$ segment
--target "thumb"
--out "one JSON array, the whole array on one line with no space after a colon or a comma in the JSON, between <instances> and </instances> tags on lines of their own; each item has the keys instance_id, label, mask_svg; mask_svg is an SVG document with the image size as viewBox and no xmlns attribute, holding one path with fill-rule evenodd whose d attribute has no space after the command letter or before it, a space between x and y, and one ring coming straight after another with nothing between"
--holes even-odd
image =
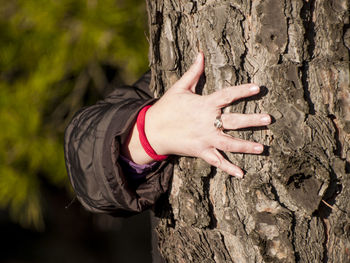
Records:
<instances>
[{"instance_id":1,"label":"thumb","mask_svg":"<svg viewBox=\"0 0 350 263\"><path fill-rule=\"evenodd\" d=\"M176 82L174 86L178 89L187 90L193 91L191 92L195 93L195 88L199 80L199 79L203 72L204 68L204 56L202 52L199 52L195 61L191 66L187 72Z\"/></svg>"}]
</instances>

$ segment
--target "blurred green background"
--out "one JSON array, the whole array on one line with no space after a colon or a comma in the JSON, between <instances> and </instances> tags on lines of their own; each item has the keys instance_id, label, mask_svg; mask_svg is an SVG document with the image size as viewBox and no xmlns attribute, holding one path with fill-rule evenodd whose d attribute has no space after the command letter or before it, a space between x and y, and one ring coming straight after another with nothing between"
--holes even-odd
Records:
<instances>
[{"instance_id":1,"label":"blurred green background","mask_svg":"<svg viewBox=\"0 0 350 263\"><path fill-rule=\"evenodd\" d=\"M69 184L64 164L63 153L63 137L64 129L74 113L83 106L92 104L104 96L111 90L125 83L131 84L148 69L147 55L148 51L147 35L148 33L145 0L0 0L0 146L0 221L7 234L11 236L15 232L19 240L27 240L19 235L26 234L29 241L32 235L42 240L57 220L65 221L70 226L61 228L76 229L69 220L75 221L85 220L87 228L95 227L97 232L103 226L109 225L108 232L120 228L123 221L116 222L104 217L97 217L84 212L77 203L67 209L63 209L74 196ZM62 218L66 214L72 219Z\"/></svg>"}]
</instances>

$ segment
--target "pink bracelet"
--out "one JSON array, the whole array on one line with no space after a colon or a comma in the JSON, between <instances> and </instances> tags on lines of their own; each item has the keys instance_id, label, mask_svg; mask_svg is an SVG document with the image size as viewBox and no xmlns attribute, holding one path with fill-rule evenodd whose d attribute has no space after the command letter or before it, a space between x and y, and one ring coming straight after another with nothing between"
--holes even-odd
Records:
<instances>
[{"instance_id":1,"label":"pink bracelet","mask_svg":"<svg viewBox=\"0 0 350 263\"><path fill-rule=\"evenodd\" d=\"M165 155L158 155L154 150L148 141L147 137L146 136L144 128L145 126L145 117L147 110L153 105L148 105L144 107L143 107L139 113L137 119L137 127L139 134L139 138L142 146L146 153L153 159L157 161L161 161L166 159L169 156Z\"/></svg>"}]
</instances>

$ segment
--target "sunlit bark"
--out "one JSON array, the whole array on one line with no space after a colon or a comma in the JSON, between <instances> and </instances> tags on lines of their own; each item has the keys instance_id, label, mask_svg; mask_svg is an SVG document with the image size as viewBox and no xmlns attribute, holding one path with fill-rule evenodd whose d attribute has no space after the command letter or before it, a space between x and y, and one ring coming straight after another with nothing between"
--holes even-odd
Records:
<instances>
[{"instance_id":1,"label":"sunlit bark","mask_svg":"<svg viewBox=\"0 0 350 263\"><path fill-rule=\"evenodd\" d=\"M195 158L182 158L176 161L171 191L168 199L159 205L158 214L162 219L158 227L161 253L168 262L350 262L350 178L349 174L350 148L350 107L349 66L350 33L349 24L349 2L345 0L324 1L320 0L267 0L263 1L215 0L180 1L176 0L148 0L150 31L150 62L153 74L152 86L157 96L163 94L188 68L199 50L204 51L206 62L205 73L197 92L205 95L229 85L253 82L265 87L263 94L253 100L243 101L226 108L225 111L248 113L268 112L275 118L275 122L266 129L259 129L229 132L234 136L271 145L267 155L247 155L226 153L228 158L247 172L243 180L235 179Z\"/></svg>"}]
</instances>

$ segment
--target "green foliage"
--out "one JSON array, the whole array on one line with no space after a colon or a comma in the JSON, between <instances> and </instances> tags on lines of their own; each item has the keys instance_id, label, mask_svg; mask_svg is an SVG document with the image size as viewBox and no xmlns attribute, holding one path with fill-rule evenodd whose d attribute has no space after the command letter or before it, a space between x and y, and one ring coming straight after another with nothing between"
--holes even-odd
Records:
<instances>
[{"instance_id":1,"label":"green foliage","mask_svg":"<svg viewBox=\"0 0 350 263\"><path fill-rule=\"evenodd\" d=\"M43 206L42 189L43 181L58 187L69 187L63 159L63 130L73 113L84 103L83 99L91 85L96 88L98 94L104 88L106 77L103 71L103 65L109 65L118 70L125 80L132 81L147 69L147 43L145 35L146 15L144 0L44 0L0 0L0 146L2 150L0 154L0 208L9 209L12 218L23 225L39 229L43 227Z\"/></svg>"}]
</instances>

